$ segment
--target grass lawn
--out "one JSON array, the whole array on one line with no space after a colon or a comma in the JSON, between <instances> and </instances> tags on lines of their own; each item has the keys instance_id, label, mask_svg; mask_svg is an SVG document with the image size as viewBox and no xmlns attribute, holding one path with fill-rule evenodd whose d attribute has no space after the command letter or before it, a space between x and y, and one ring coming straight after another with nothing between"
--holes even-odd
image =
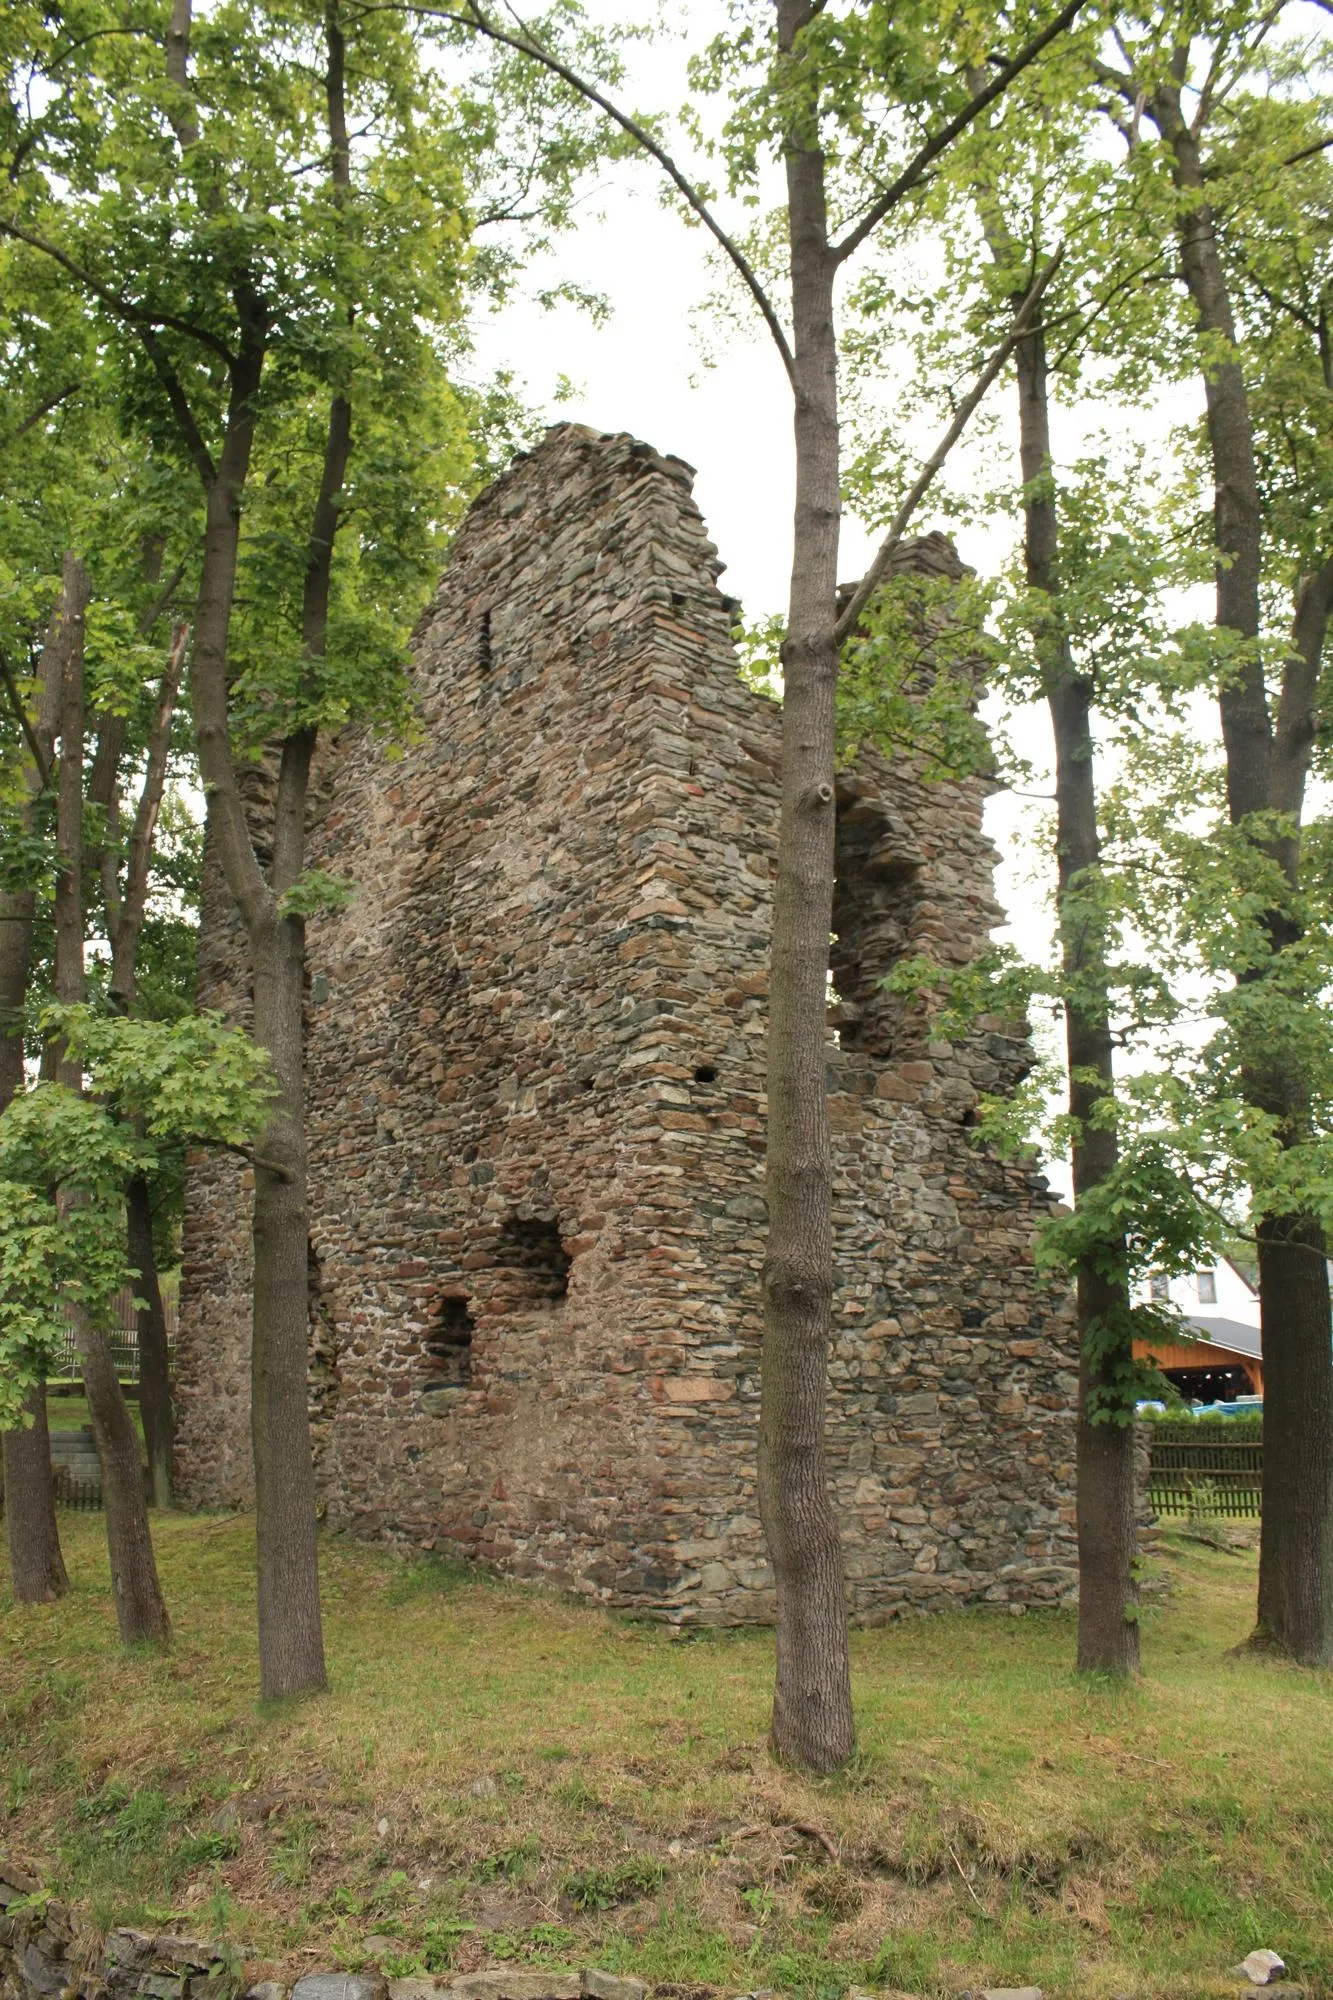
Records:
<instances>
[{"instance_id":1,"label":"grass lawn","mask_svg":"<svg viewBox=\"0 0 1333 2000\"><path fill-rule=\"evenodd\" d=\"M177 1638L169 1658L126 1656L117 1648L99 1516L61 1517L74 1590L61 1605L20 1611L0 1598L0 1743L4 1757L0 1850L26 1859L64 1895L89 1902L99 1922L168 1923L231 1940L252 1964L292 1972L377 1957L394 1974L513 1960L631 1969L676 1993L770 1985L830 2000L853 1981L922 1996L1032 1980L1053 1996L1200 1996L1236 1990L1225 1971L1254 1946L1273 1946L1314 1992L1333 1995L1333 1678L1232 1652L1252 1618L1255 1558L1169 1541L1170 1595L1145 1612L1145 1678L1132 1689L1106 1689L1073 1676L1071 1616L958 1613L853 1635L860 1748L851 1770L828 1782L781 1771L764 1750L772 1638L757 1632L685 1638L532 1591L333 1538L322 1548L331 1694L261 1710L251 1612L252 1524L246 1519L156 1516L156 1538Z\"/></svg>"},{"instance_id":2,"label":"grass lawn","mask_svg":"<svg viewBox=\"0 0 1333 2000\"><path fill-rule=\"evenodd\" d=\"M82 1393L76 1395L56 1394L47 1391L47 1416L49 1429L55 1431L83 1430L91 1426L87 1400ZM142 1418L137 1397L127 1397L127 1405L133 1424L142 1442L143 1436Z\"/></svg>"}]
</instances>

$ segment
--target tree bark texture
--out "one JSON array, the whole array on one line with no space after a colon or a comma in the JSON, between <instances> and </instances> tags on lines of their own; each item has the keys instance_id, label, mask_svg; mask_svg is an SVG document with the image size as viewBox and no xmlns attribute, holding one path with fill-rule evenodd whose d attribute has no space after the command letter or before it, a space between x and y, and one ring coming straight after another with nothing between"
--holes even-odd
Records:
<instances>
[{"instance_id":1,"label":"tree bark texture","mask_svg":"<svg viewBox=\"0 0 1333 2000\"><path fill-rule=\"evenodd\" d=\"M137 999L137 949L146 910L155 832L166 782L172 728L189 630L181 623L174 629L148 740L146 768L131 834L123 885L114 853L109 846L101 853L103 891L112 948L108 1001L113 1011L128 1016ZM127 1259L138 1275L136 1289L143 1302L137 1310L140 1406L148 1458L150 1492L154 1506L169 1509L173 1500L171 1484L174 1426L167 1331L154 1246L150 1187L144 1177L136 1176L126 1191ZM120 753L110 737L115 759L104 782L108 815L117 795ZM98 755L107 739L99 732Z\"/></svg>"},{"instance_id":2,"label":"tree bark texture","mask_svg":"<svg viewBox=\"0 0 1333 2000\"><path fill-rule=\"evenodd\" d=\"M13 1595L19 1603L47 1602L63 1594L69 1588L57 1524L44 1384L37 1384L24 1405L32 1423L3 1435L5 1513ZM30 970L35 890L0 891L0 1113L24 1087L24 1014ZM62 675L62 648L70 634L70 618L62 597L62 607L44 646L39 669L38 712L33 729L48 774L58 722ZM38 797L47 779L34 763L25 770L27 797L19 811L24 832L32 826Z\"/></svg>"},{"instance_id":3,"label":"tree bark texture","mask_svg":"<svg viewBox=\"0 0 1333 2000\"><path fill-rule=\"evenodd\" d=\"M44 1382L36 1384L23 1405L30 1420L29 1426L4 1433L4 1492L13 1596L17 1603L51 1602L68 1590L68 1579L58 1533Z\"/></svg>"},{"instance_id":4,"label":"tree bark texture","mask_svg":"<svg viewBox=\"0 0 1333 2000\"><path fill-rule=\"evenodd\" d=\"M825 1408L832 1291L831 1159L827 1099L827 990L835 852L834 753L838 649L835 634L840 501L833 260L827 232L825 168L812 106L809 127L794 126L786 145L795 367L796 490L793 564L783 661L782 784L771 959L766 1176L769 1235L762 1275L763 1339L758 1479L761 1517L773 1567L777 1602L777 1664L770 1742L777 1757L817 1771L832 1771L848 1759L854 1744L844 1578L837 1524L826 1485ZM788 61L813 10L804 0L778 0L779 43Z\"/></svg>"},{"instance_id":5,"label":"tree bark texture","mask_svg":"<svg viewBox=\"0 0 1333 2000\"><path fill-rule=\"evenodd\" d=\"M143 1424L152 1504L163 1509L172 1507L172 1461L174 1446L174 1422L167 1327L154 1250L152 1208L148 1181L137 1175L127 1189L127 1247L130 1264L139 1273L134 1286L141 1301L136 1316L139 1363L139 1406Z\"/></svg>"},{"instance_id":6,"label":"tree bark texture","mask_svg":"<svg viewBox=\"0 0 1333 2000\"><path fill-rule=\"evenodd\" d=\"M153 1556L138 1443L104 1332L81 1306L73 1305L71 1317L100 1465L111 1577L120 1634L124 1644L166 1645L171 1633ZM83 922L83 780L85 719L82 627L89 586L80 565L67 557L66 603L77 605L77 623L71 617L71 640L63 659L61 710L55 911L55 986L58 999L67 1006L84 999ZM70 1090L82 1090L79 1062L61 1063L60 1079ZM58 1202L65 1213L81 1198L76 1192L62 1189Z\"/></svg>"},{"instance_id":7,"label":"tree bark texture","mask_svg":"<svg viewBox=\"0 0 1333 2000\"><path fill-rule=\"evenodd\" d=\"M1055 746L1058 921L1064 986L1070 1110L1076 1135L1072 1163L1075 1204L1085 1199L1109 1177L1118 1161L1116 1132L1096 1125L1097 1108L1114 1095L1114 1068L1104 930L1094 905L1084 894L1100 864L1090 681L1078 671L1060 612L1059 529L1050 442L1048 377L1044 330L1040 324L1017 348L1027 581L1047 602L1050 623L1038 639ZM1081 1260L1076 1276L1080 1355L1077 1461L1079 1600L1077 1659L1079 1669L1122 1675L1138 1671L1139 1655L1135 1576L1137 1503L1133 1422L1096 1411L1115 1364L1132 1356L1132 1338L1126 1329L1117 1350L1105 1348L1107 1323L1128 1327L1129 1292L1122 1244L1119 1274L1106 1271L1101 1257ZM1102 1255L1115 1264L1115 1246L1107 1245Z\"/></svg>"},{"instance_id":8,"label":"tree bark texture","mask_svg":"<svg viewBox=\"0 0 1333 2000\"><path fill-rule=\"evenodd\" d=\"M1265 1378L1265 1440L1257 1638L1308 1664L1333 1664L1333 1359L1324 1236L1315 1214L1267 1215L1259 1224L1259 1283ZM1204 371L1207 426L1215 487L1216 624L1249 647L1261 630L1262 517L1249 398L1237 348L1235 321L1197 140L1183 115L1179 88L1167 87L1150 100L1149 111L1167 145L1181 206L1178 234L1182 270L1201 333L1211 343ZM1293 823L1285 838L1260 840L1296 888L1300 866L1299 837L1329 599L1328 565L1298 595L1291 650L1282 673L1276 729L1257 649L1219 688L1230 819L1236 825L1254 813L1283 812ZM1241 1089L1250 1105L1276 1119L1285 1145L1300 1145L1310 1130L1309 1085L1280 1049L1255 1048L1246 1057ZM1275 960L1300 932L1282 911L1266 920Z\"/></svg>"}]
</instances>

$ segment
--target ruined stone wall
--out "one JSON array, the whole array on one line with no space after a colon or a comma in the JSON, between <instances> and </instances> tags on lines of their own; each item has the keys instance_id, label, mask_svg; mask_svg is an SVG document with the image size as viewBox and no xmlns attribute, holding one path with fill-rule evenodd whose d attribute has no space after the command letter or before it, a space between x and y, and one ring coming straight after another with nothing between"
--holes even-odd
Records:
<instances>
[{"instance_id":1,"label":"ruined stone wall","mask_svg":"<svg viewBox=\"0 0 1333 2000\"><path fill-rule=\"evenodd\" d=\"M772 1592L754 1500L766 965L777 820L778 711L738 680L715 552L690 497L689 469L631 440L562 426L483 495L460 533L446 578L414 646L421 735L400 757L361 734L339 746L314 860L357 885L350 907L311 924L312 1391L328 1521L425 1547L472 1552L503 1569L686 1621L720 1623L769 1616ZM981 780L927 784L912 766L867 758L839 784L838 1034L829 1034L838 1270L828 1439L854 1612L871 1620L935 1600L1050 1601L1072 1582L1072 1353L1068 1322L1031 1273L1032 1232L1049 1199L1040 1180L974 1152L965 1129L979 1090L1011 1083L1027 1053L994 1022L958 1047L926 1042L921 1021L879 995L878 980L903 949L968 959L996 921ZM181 1484L198 1504L245 1499L244 1185L231 1167L207 1166L191 1182L182 1322ZM930 537L905 560L958 575L949 544Z\"/></svg>"}]
</instances>

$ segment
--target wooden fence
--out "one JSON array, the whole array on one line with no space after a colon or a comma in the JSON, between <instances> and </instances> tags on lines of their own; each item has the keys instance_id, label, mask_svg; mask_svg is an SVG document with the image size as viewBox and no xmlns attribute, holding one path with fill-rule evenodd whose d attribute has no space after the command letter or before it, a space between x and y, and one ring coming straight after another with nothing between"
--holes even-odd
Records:
<instances>
[{"instance_id":1,"label":"wooden fence","mask_svg":"<svg viewBox=\"0 0 1333 2000\"><path fill-rule=\"evenodd\" d=\"M1149 1447L1148 1502L1156 1514L1208 1514L1227 1517L1258 1517L1261 1512L1263 1448L1261 1438L1252 1432L1239 1438L1235 1426L1224 1421L1212 1422L1153 1423L1147 1426Z\"/></svg>"},{"instance_id":2,"label":"wooden fence","mask_svg":"<svg viewBox=\"0 0 1333 2000\"><path fill-rule=\"evenodd\" d=\"M113 1300L113 1325L108 1341L112 1359L118 1374L123 1381L138 1382L139 1376L137 1318L133 1290L126 1286ZM56 1353L50 1380L75 1380L80 1374L79 1358L72 1328L68 1328ZM174 1358L178 1314L175 1285L163 1288L163 1305L167 1331L169 1357Z\"/></svg>"}]
</instances>

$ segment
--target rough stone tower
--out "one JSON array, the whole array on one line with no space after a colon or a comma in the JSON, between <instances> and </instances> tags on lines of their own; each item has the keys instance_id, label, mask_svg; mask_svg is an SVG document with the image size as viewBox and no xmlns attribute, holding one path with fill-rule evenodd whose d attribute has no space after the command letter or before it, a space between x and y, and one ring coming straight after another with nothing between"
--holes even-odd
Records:
<instances>
[{"instance_id":1,"label":"rough stone tower","mask_svg":"<svg viewBox=\"0 0 1333 2000\"><path fill-rule=\"evenodd\" d=\"M772 1599L755 1498L766 956L777 819L778 711L738 679L715 552L691 498L689 468L631 439L560 426L473 507L414 648L420 734L403 755L351 734L331 757L314 861L356 885L350 906L311 925L312 1394L321 1492L329 1524L447 1551L688 1623L764 1619ZM1029 1054L992 1022L961 1044L939 1044L885 1000L878 982L905 950L967 961L997 921L980 780L927 784L913 766L869 757L839 783L835 973L843 1006L829 1052L838 1263L828 1440L854 1614L872 1621L933 1602L1056 1600L1072 1585L1073 1349L1064 1303L1033 1280L1031 1238L1051 1199L1039 1178L975 1152L965 1131L979 1090L1009 1086ZM248 1199L243 1168L210 1160L190 1175L180 1361L179 1481L195 1504L247 1500ZM216 881L205 999L242 1011ZM904 553L915 566L961 575L950 544L931 536Z\"/></svg>"}]
</instances>

